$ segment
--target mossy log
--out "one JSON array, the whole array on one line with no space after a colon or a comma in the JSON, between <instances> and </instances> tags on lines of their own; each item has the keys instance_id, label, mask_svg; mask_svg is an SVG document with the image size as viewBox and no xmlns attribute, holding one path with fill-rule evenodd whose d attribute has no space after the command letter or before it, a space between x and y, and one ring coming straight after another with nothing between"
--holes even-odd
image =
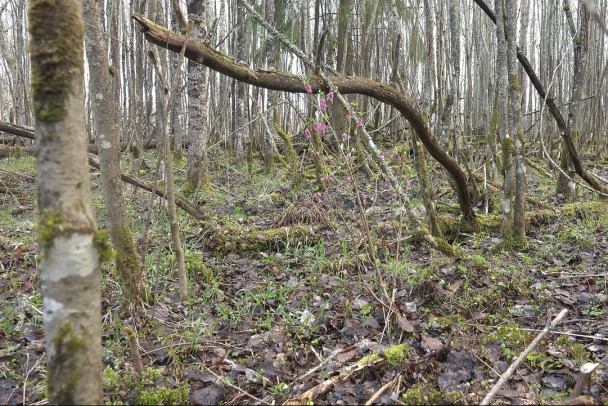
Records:
<instances>
[{"instance_id":1,"label":"mossy log","mask_svg":"<svg viewBox=\"0 0 608 406\"><path fill-rule=\"evenodd\" d=\"M244 230L236 226L212 227L210 228L218 230L208 238L206 242L209 249L213 251L226 253L235 252L258 251L265 250L280 251L289 246L306 245L314 245L320 240L322 236L319 232L326 226L295 225L290 227L281 227L268 230Z\"/></svg>"}]
</instances>

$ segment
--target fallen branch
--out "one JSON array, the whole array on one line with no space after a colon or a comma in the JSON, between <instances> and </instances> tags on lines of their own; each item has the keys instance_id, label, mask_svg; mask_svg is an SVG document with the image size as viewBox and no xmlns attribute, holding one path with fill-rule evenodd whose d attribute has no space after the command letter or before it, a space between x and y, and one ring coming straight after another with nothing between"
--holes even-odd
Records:
<instances>
[{"instance_id":1,"label":"fallen branch","mask_svg":"<svg viewBox=\"0 0 608 406\"><path fill-rule=\"evenodd\" d=\"M202 211L185 199L175 195L176 205L198 220L204 220L209 217ZM125 182L131 184L147 191L152 192L153 188L147 182L121 171L121 179ZM98 169L99 169L99 162L97 158L89 154L88 159L90 165ZM167 197L163 190L156 189L155 194L160 197L165 198Z\"/></svg>"},{"instance_id":2,"label":"fallen branch","mask_svg":"<svg viewBox=\"0 0 608 406\"><path fill-rule=\"evenodd\" d=\"M283 405L290 405L309 404L327 393L338 383L346 381L355 373L369 367L382 368L388 364L387 353L395 351L407 351L405 347L412 348L404 344L400 344L364 357L354 364L347 366L339 373L313 387L300 395L287 400ZM363 340L354 347L360 348L369 343L369 340ZM308 372L305 376L309 375Z\"/></svg>"},{"instance_id":3,"label":"fallen branch","mask_svg":"<svg viewBox=\"0 0 608 406\"><path fill-rule=\"evenodd\" d=\"M530 352L535 349L540 342L549 332L555 326L564 318L567 312L567 309L563 309L550 324L546 326L528 346L502 375L498 381L487 394L480 404L481 405L488 405L495 395L510 378L516 370L521 362L525 359Z\"/></svg>"},{"instance_id":4,"label":"fallen branch","mask_svg":"<svg viewBox=\"0 0 608 406\"><path fill-rule=\"evenodd\" d=\"M375 393L370 398L365 404L366 406L371 405L390 387L395 384L397 380L401 378L401 375L398 375L398 376L384 385Z\"/></svg>"}]
</instances>

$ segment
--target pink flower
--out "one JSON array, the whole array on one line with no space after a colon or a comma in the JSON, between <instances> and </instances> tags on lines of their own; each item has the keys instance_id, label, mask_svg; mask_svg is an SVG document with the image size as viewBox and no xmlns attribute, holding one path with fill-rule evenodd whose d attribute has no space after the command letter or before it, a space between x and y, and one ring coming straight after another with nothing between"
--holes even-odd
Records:
<instances>
[{"instance_id":1,"label":"pink flower","mask_svg":"<svg viewBox=\"0 0 608 406\"><path fill-rule=\"evenodd\" d=\"M347 118L348 121L350 122L354 116L354 110L350 110L348 113Z\"/></svg>"},{"instance_id":2,"label":"pink flower","mask_svg":"<svg viewBox=\"0 0 608 406\"><path fill-rule=\"evenodd\" d=\"M327 106L325 98L321 98L319 103L319 107L322 112L326 112L327 108Z\"/></svg>"},{"instance_id":3,"label":"pink flower","mask_svg":"<svg viewBox=\"0 0 608 406\"><path fill-rule=\"evenodd\" d=\"M324 133L326 129L326 125L325 124L321 124L316 122L313 123L313 128L316 132L320 133Z\"/></svg>"},{"instance_id":4,"label":"pink flower","mask_svg":"<svg viewBox=\"0 0 608 406\"><path fill-rule=\"evenodd\" d=\"M331 90L330 88L330 90L327 96L327 101L331 103L333 102L334 93L332 88Z\"/></svg>"},{"instance_id":5,"label":"pink flower","mask_svg":"<svg viewBox=\"0 0 608 406\"><path fill-rule=\"evenodd\" d=\"M348 132L347 134L346 132L342 134L342 137L344 141L348 141L349 137Z\"/></svg>"},{"instance_id":6,"label":"pink flower","mask_svg":"<svg viewBox=\"0 0 608 406\"><path fill-rule=\"evenodd\" d=\"M348 173L346 173L346 180L350 182L352 179L351 175Z\"/></svg>"},{"instance_id":7,"label":"pink flower","mask_svg":"<svg viewBox=\"0 0 608 406\"><path fill-rule=\"evenodd\" d=\"M311 133L309 129L307 127L304 132L306 139L309 140L311 139Z\"/></svg>"},{"instance_id":8,"label":"pink flower","mask_svg":"<svg viewBox=\"0 0 608 406\"><path fill-rule=\"evenodd\" d=\"M313 199L316 203L320 203L322 202L321 195L319 192L315 192L313 195Z\"/></svg>"},{"instance_id":9,"label":"pink flower","mask_svg":"<svg viewBox=\"0 0 608 406\"><path fill-rule=\"evenodd\" d=\"M363 117L361 116L359 116L356 121L356 125L357 127L361 127L363 124Z\"/></svg>"},{"instance_id":10,"label":"pink flower","mask_svg":"<svg viewBox=\"0 0 608 406\"><path fill-rule=\"evenodd\" d=\"M297 109L297 112L302 119L302 120L306 121L306 116L303 110L299 109Z\"/></svg>"},{"instance_id":11,"label":"pink flower","mask_svg":"<svg viewBox=\"0 0 608 406\"><path fill-rule=\"evenodd\" d=\"M329 183L331 180L331 175L329 172L328 174L320 179L322 181L320 182L325 182Z\"/></svg>"},{"instance_id":12,"label":"pink flower","mask_svg":"<svg viewBox=\"0 0 608 406\"><path fill-rule=\"evenodd\" d=\"M310 84L306 83L304 86L304 88L306 92L306 93L311 94L312 94L312 86L311 88Z\"/></svg>"}]
</instances>

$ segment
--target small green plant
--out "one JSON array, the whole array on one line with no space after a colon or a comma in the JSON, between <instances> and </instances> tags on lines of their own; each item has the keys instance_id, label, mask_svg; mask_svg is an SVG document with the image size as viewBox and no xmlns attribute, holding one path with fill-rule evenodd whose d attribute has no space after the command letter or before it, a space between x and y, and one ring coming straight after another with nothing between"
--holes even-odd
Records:
<instances>
[{"instance_id":1,"label":"small green plant","mask_svg":"<svg viewBox=\"0 0 608 406\"><path fill-rule=\"evenodd\" d=\"M407 390L401 397L402 402L407 405L423 405L446 404L454 404L459 403L463 400L458 392L441 392L423 383L419 383Z\"/></svg>"},{"instance_id":2,"label":"small green plant","mask_svg":"<svg viewBox=\"0 0 608 406\"><path fill-rule=\"evenodd\" d=\"M472 257L473 262L473 266L475 269L482 270L486 269L488 265L487 260L483 257L479 255L476 255Z\"/></svg>"},{"instance_id":3,"label":"small green plant","mask_svg":"<svg viewBox=\"0 0 608 406\"><path fill-rule=\"evenodd\" d=\"M133 371L116 372L112 367L108 366L103 372L102 379L102 383L110 398L110 404L121 404L121 400L118 396L118 391L123 390L128 393L133 391L138 393L134 402L139 405L152 404L166 405L183 404L187 403L189 388L186 382L181 383L178 388L170 388L162 386L156 386L156 383L162 376L161 372L151 367L147 367L141 375Z\"/></svg>"},{"instance_id":4,"label":"small green plant","mask_svg":"<svg viewBox=\"0 0 608 406\"><path fill-rule=\"evenodd\" d=\"M177 388L158 387L150 389L146 389L140 392L136 398L135 403L138 405L149 405L153 404L160 405L179 405L188 403L188 386L186 382L184 382Z\"/></svg>"},{"instance_id":5,"label":"small green plant","mask_svg":"<svg viewBox=\"0 0 608 406\"><path fill-rule=\"evenodd\" d=\"M285 383L281 382L268 388L275 396L286 396L288 395L290 390L289 386Z\"/></svg>"}]
</instances>

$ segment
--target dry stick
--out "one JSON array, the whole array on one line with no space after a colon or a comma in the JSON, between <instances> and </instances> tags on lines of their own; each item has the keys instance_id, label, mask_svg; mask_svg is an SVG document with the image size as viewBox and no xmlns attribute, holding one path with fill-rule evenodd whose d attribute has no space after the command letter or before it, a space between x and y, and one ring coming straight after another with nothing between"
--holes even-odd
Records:
<instances>
[{"instance_id":1,"label":"dry stick","mask_svg":"<svg viewBox=\"0 0 608 406\"><path fill-rule=\"evenodd\" d=\"M574 399L581 395L584 387L591 384L591 377L593 373L599 365L598 363L586 363L580 367L580 374L576 383L572 391L569 399Z\"/></svg>"},{"instance_id":2,"label":"dry stick","mask_svg":"<svg viewBox=\"0 0 608 406\"><path fill-rule=\"evenodd\" d=\"M250 398L259 404L268 405L269 403L262 400L248 393L244 390L226 380L222 376L218 375L212 371L206 366L201 364L202 367L208 372L214 376L217 380L226 385L236 390L246 396Z\"/></svg>"},{"instance_id":3,"label":"dry stick","mask_svg":"<svg viewBox=\"0 0 608 406\"><path fill-rule=\"evenodd\" d=\"M535 349L540 342L549 332L555 326L564 318L567 312L567 309L563 309L550 324L546 326L528 346L502 375L496 384L492 388L479 405L488 405L496 394L513 374L521 363L531 351Z\"/></svg>"},{"instance_id":4,"label":"dry stick","mask_svg":"<svg viewBox=\"0 0 608 406\"><path fill-rule=\"evenodd\" d=\"M333 351L328 357L316 366L311 369L301 376L293 380L292 384L299 381L303 381L306 378L319 370L325 366L331 361L335 358L342 353L351 351L356 348L358 344L353 344L355 345L350 345Z\"/></svg>"},{"instance_id":5,"label":"dry stick","mask_svg":"<svg viewBox=\"0 0 608 406\"><path fill-rule=\"evenodd\" d=\"M395 384L395 382L402 376L400 375L399 375L384 385L370 397L370 398L365 404L366 406L371 405L390 387Z\"/></svg>"}]
</instances>

